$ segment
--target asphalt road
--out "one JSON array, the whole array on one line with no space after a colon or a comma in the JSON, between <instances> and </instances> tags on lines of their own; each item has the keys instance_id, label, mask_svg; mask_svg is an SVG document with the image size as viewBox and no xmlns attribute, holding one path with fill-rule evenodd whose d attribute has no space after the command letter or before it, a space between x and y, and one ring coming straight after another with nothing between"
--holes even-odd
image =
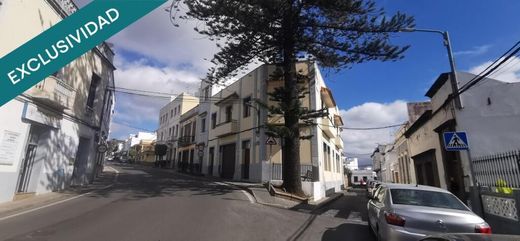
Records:
<instances>
[{"instance_id":1,"label":"asphalt road","mask_svg":"<svg viewBox=\"0 0 520 241\"><path fill-rule=\"evenodd\" d=\"M303 210L288 210L252 203L242 190L216 183L149 167L124 165L114 167L120 172L117 182L112 187L91 193L70 201L11 218L0 222L0 240L51 240L56 241L105 240L109 241L120 240L128 241L205 240L374 240L367 230L366 217L366 199L363 192L352 192L319 210L311 212Z\"/></svg>"}]
</instances>

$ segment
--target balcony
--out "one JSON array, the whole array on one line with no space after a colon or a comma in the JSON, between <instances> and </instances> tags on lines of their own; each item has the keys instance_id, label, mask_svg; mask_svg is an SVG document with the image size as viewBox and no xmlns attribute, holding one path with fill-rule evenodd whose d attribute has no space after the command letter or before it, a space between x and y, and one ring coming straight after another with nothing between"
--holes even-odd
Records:
<instances>
[{"instance_id":1,"label":"balcony","mask_svg":"<svg viewBox=\"0 0 520 241\"><path fill-rule=\"evenodd\" d=\"M29 90L28 93L31 97L40 102L54 108L62 110L65 109L71 109L74 102L75 92L73 88L65 83L61 80L53 76L49 76Z\"/></svg>"},{"instance_id":2,"label":"balcony","mask_svg":"<svg viewBox=\"0 0 520 241\"><path fill-rule=\"evenodd\" d=\"M215 128L214 130L215 136L219 137L222 136L233 134L237 132L238 132L238 121L234 120L231 120L233 121L218 124Z\"/></svg>"},{"instance_id":3,"label":"balcony","mask_svg":"<svg viewBox=\"0 0 520 241\"><path fill-rule=\"evenodd\" d=\"M335 144L338 148L342 149L344 148L344 144L342 139L339 134L335 139Z\"/></svg>"},{"instance_id":4,"label":"balcony","mask_svg":"<svg viewBox=\"0 0 520 241\"><path fill-rule=\"evenodd\" d=\"M195 136L183 136L178 139L178 146L181 147L185 147L191 145L195 143Z\"/></svg>"},{"instance_id":5,"label":"balcony","mask_svg":"<svg viewBox=\"0 0 520 241\"><path fill-rule=\"evenodd\" d=\"M336 135L337 131L333 124L330 122L328 118L322 118L322 122L321 129L325 132L328 137L332 138Z\"/></svg>"}]
</instances>

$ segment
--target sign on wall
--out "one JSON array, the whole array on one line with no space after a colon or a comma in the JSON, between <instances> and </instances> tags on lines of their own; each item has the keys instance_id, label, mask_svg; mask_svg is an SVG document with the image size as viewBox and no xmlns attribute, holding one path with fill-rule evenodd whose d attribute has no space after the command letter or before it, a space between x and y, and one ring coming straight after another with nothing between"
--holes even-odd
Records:
<instances>
[{"instance_id":1,"label":"sign on wall","mask_svg":"<svg viewBox=\"0 0 520 241\"><path fill-rule=\"evenodd\" d=\"M20 141L21 133L11 131L7 130L4 130L4 131L0 145L0 165L11 165L13 164L15 159L16 159L16 153L17 147Z\"/></svg>"},{"instance_id":2,"label":"sign on wall","mask_svg":"<svg viewBox=\"0 0 520 241\"><path fill-rule=\"evenodd\" d=\"M466 132L447 132L443 133L445 149L448 151L454 151L467 150L469 149L469 145L467 137Z\"/></svg>"}]
</instances>

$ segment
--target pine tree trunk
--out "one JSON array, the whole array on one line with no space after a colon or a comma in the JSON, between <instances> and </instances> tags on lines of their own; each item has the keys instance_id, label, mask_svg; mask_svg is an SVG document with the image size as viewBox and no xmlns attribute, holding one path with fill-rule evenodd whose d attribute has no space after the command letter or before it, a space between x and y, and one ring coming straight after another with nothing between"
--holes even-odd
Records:
<instances>
[{"instance_id":1,"label":"pine tree trunk","mask_svg":"<svg viewBox=\"0 0 520 241\"><path fill-rule=\"evenodd\" d=\"M285 94L283 100L288 106L284 111L284 126L290 130L290 136L285 136L282 149L283 179L283 186L287 192L299 195L304 195L301 187L300 166L300 143L299 118L298 113L300 105L298 95L295 60L295 45L293 19L293 12L292 7L288 7L282 26L284 30L283 55L284 84Z\"/></svg>"}]
</instances>

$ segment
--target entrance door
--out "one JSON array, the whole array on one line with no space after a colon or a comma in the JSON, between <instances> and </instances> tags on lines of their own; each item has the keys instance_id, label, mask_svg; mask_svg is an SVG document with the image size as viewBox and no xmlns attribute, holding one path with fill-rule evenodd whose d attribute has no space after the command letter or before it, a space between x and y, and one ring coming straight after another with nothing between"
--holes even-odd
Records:
<instances>
[{"instance_id":1,"label":"entrance door","mask_svg":"<svg viewBox=\"0 0 520 241\"><path fill-rule=\"evenodd\" d=\"M243 141L242 144L243 161L242 168L242 178L245 179L249 179L250 158L250 141Z\"/></svg>"},{"instance_id":2,"label":"entrance door","mask_svg":"<svg viewBox=\"0 0 520 241\"><path fill-rule=\"evenodd\" d=\"M210 148L209 149L209 160L208 171L208 175L212 176L213 174L214 158L214 149L216 148L212 147Z\"/></svg>"},{"instance_id":3,"label":"entrance door","mask_svg":"<svg viewBox=\"0 0 520 241\"><path fill-rule=\"evenodd\" d=\"M28 192L30 182L37 150L38 144L39 139L42 132L42 128L35 125L32 125L30 129L27 147L25 156L20 167L17 190L18 193L23 193Z\"/></svg>"},{"instance_id":4,"label":"entrance door","mask_svg":"<svg viewBox=\"0 0 520 241\"><path fill-rule=\"evenodd\" d=\"M77 150L74 164L74 168L72 180L73 180L73 185L83 185L88 183L87 173L88 159L89 153L90 139L80 137L78 146L78 150Z\"/></svg>"},{"instance_id":5,"label":"entrance door","mask_svg":"<svg viewBox=\"0 0 520 241\"><path fill-rule=\"evenodd\" d=\"M221 176L222 178L231 179L234 177L235 163L235 157L236 155L235 150L236 152L235 144L230 144L222 146L221 145L222 155L222 169Z\"/></svg>"},{"instance_id":6,"label":"entrance door","mask_svg":"<svg viewBox=\"0 0 520 241\"><path fill-rule=\"evenodd\" d=\"M438 172L436 167L437 165L435 155L435 148L430 150L422 153L413 157L415 165L416 176L417 184L433 186L440 187L438 176Z\"/></svg>"}]
</instances>

